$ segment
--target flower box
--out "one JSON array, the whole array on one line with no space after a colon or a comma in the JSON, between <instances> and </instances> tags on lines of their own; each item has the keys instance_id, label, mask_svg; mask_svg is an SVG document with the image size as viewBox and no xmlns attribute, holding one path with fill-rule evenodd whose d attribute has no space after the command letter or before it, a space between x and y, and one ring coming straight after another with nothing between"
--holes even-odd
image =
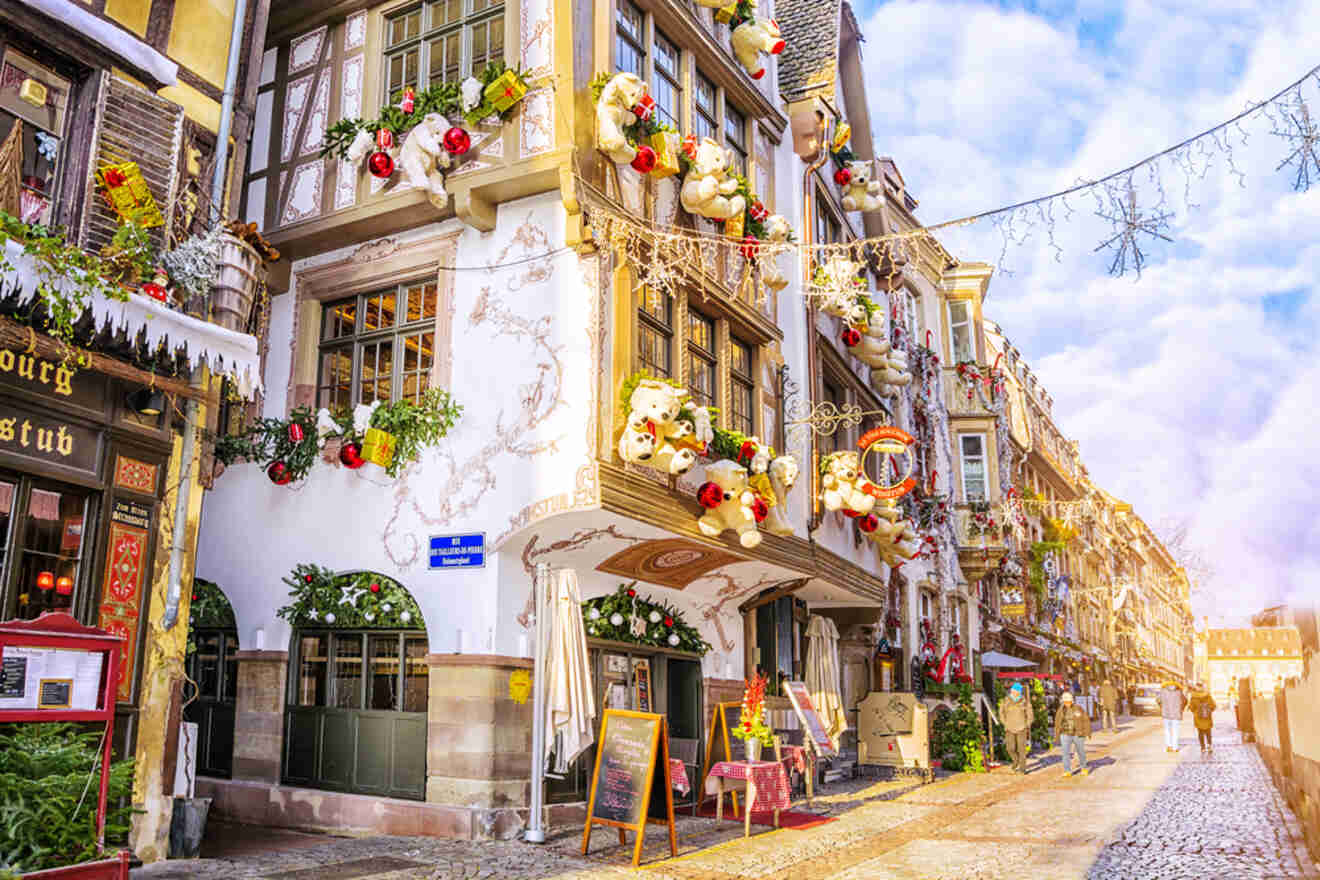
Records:
<instances>
[{"instance_id":1,"label":"flower box","mask_svg":"<svg viewBox=\"0 0 1320 880\"><path fill-rule=\"evenodd\" d=\"M483 95L486 101L492 105L498 112L503 113L512 107L525 96L527 88L514 71L505 70L501 75L486 86Z\"/></svg>"}]
</instances>

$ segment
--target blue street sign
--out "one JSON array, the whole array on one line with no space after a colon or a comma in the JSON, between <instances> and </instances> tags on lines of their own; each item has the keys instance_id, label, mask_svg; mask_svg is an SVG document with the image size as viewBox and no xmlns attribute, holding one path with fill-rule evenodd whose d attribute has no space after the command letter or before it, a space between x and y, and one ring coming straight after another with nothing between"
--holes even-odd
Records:
<instances>
[{"instance_id":1,"label":"blue street sign","mask_svg":"<svg viewBox=\"0 0 1320 880\"><path fill-rule=\"evenodd\" d=\"M485 532L468 534L447 536L431 536L429 540L429 568L433 570L460 568L483 568L485 563Z\"/></svg>"}]
</instances>

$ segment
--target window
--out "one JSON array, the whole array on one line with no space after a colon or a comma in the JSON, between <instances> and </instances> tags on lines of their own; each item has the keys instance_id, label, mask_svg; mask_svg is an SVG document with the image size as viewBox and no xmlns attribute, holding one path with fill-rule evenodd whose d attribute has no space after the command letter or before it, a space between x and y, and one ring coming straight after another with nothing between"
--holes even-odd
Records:
<instances>
[{"instance_id":1,"label":"window","mask_svg":"<svg viewBox=\"0 0 1320 880\"><path fill-rule=\"evenodd\" d=\"M352 710L426 712L427 694L426 638L414 632L378 632L344 631L328 633L303 633L298 640L298 677L294 689L294 702L300 706Z\"/></svg>"},{"instance_id":2,"label":"window","mask_svg":"<svg viewBox=\"0 0 1320 880\"><path fill-rule=\"evenodd\" d=\"M963 482L964 502L985 501L987 497L986 472L986 464L983 435L964 434L959 437Z\"/></svg>"},{"instance_id":3,"label":"window","mask_svg":"<svg viewBox=\"0 0 1320 880\"><path fill-rule=\"evenodd\" d=\"M972 328L970 316L970 302L966 300L955 300L948 303L950 330L950 335L952 356L955 364L960 362L974 360L975 356L971 334Z\"/></svg>"},{"instance_id":4,"label":"window","mask_svg":"<svg viewBox=\"0 0 1320 880\"><path fill-rule=\"evenodd\" d=\"M428 386L434 355L434 330L437 289L434 283L416 282L327 303L323 308L316 406L333 409L380 400L418 399Z\"/></svg>"},{"instance_id":5,"label":"window","mask_svg":"<svg viewBox=\"0 0 1320 880\"><path fill-rule=\"evenodd\" d=\"M743 175L747 174L747 161L748 151L746 143L746 135L747 127L745 117L731 106L726 105L724 123L725 143L734 153L734 160L730 170Z\"/></svg>"},{"instance_id":6,"label":"window","mask_svg":"<svg viewBox=\"0 0 1320 880\"><path fill-rule=\"evenodd\" d=\"M687 387L695 401L701 406L716 406L717 360L715 349L715 336L714 321L689 308L688 317L687 349L688 355L687 367L689 376Z\"/></svg>"},{"instance_id":7,"label":"window","mask_svg":"<svg viewBox=\"0 0 1320 880\"><path fill-rule=\"evenodd\" d=\"M767 694L781 695L780 679L801 680L804 670L805 653L802 645L804 637L806 610L803 602L791 596L786 596L747 612L755 615L756 642L755 665L768 679Z\"/></svg>"},{"instance_id":8,"label":"window","mask_svg":"<svg viewBox=\"0 0 1320 880\"><path fill-rule=\"evenodd\" d=\"M840 386L827 378L822 381L823 393L823 401L830 403L834 406L836 411L842 411L846 399ZM829 444L829 451L838 451L842 448L846 449L849 445L846 435L846 429L841 426L832 433L821 438L821 444L822 448Z\"/></svg>"},{"instance_id":9,"label":"window","mask_svg":"<svg viewBox=\"0 0 1320 880\"><path fill-rule=\"evenodd\" d=\"M0 69L0 144L8 138L17 124L21 129L21 164L19 170L19 212L23 221L44 224L51 220L51 207L57 195L57 167L61 156L65 112L70 98L71 82L11 48L5 50ZM44 90L44 100L35 105L20 95L24 83L30 80ZM36 93L30 92L36 101Z\"/></svg>"},{"instance_id":10,"label":"window","mask_svg":"<svg viewBox=\"0 0 1320 880\"><path fill-rule=\"evenodd\" d=\"M909 290L904 290L903 293L905 322L910 335L910 339L915 343L919 329L917 296Z\"/></svg>"},{"instance_id":11,"label":"window","mask_svg":"<svg viewBox=\"0 0 1320 880\"><path fill-rule=\"evenodd\" d=\"M694 132L699 140L708 137L718 141L718 95L715 84L698 72L695 76L695 99Z\"/></svg>"},{"instance_id":12,"label":"window","mask_svg":"<svg viewBox=\"0 0 1320 880\"><path fill-rule=\"evenodd\" d=\"M931 617L931 601L930 594L924 592L920 594L920 611L922 619L929 621Z\"/></svg>"},{"instance_id":13,"label":"window","mask_svg":"<svg viewBox=\"0 0 1320 880\"><path fill-rule=\"evenodd\" d=\"M754 393L755 385L753 369L753 351L751 346L736 340L731 340L730 346L731 358L730 371L731 375L730 426L735 430L749 436L754 435Z\"/></svg>"},{"instance_id":14,"label":"window","mask_svg":"<svg viewBox=\"0 0 1320 880\"><path fill-rule=\"evenodd\" d=\"M646 71L645 31L644 16L639 8L626 0L619 0L616 24L616 37L615 66L617 72L633 73L644 80L648 77Z\"/></svg>"},{"instance_id":15,"label":"window","mask_svg":"<svg viewBox=\"0 0 1320 880\"><path fill-rule=\"evenodd\" d=\"M669 40L657 29L655 33L654 48L654 75L652 79L652 95L656 102L656 108L662 120L681 130L682 97L680 52L677 46Z\"/></svg>"},{"instance_id":16,"label":"window","mask_svg":"<svg viewBox=\"0 0 1320 880\"><path fill-rule=\"evenodd\" d=\"M52 610L73 613L75 592L80 583L81 564L86 536L94 533L93 499L87 491L57 484L38 483L28 480L0 478L0 559L11 569L17 602L14 616L20 619L32 619ZM16 557L12 561L5 558L10 548Z\"/></svg>"},{"instance_id":17,"label":"window","mask_svg":"<svg viewBox=\"0 0 1320 880\"><path fill-rule=\"evenodd\" d=\"M672 342L674 334L673 321L673 298L667 295L654 295L648 291L643 296L639 311L638 346L639 367L654 376L667 378L672 376Z\"/></svg>"},{"instance_id":18,"label":"window","mask_svg":"<svg viewBox=\"0 0 1320 880\"><path fill-rule=\"evenodd\" d=\"M385 21L385 77L387 102L406 86L420 88L439 83L457 83L470 74L476 75L491 61L503 60L504 9L503 0L433 0L391 16Z\"/></svg>"},{"instance_id":19,"label":"window","mask_svg":"<svg viewBox=\"0 0 1320 880\"><path fill-rule=\"evenodd\" d=\"M817 206L816 219L816 244L822 244L839 243L842 239L842 227L841 223L826 206L829 198L821 190L817 190L816 202Z\"/></svg>"}]
</instances>

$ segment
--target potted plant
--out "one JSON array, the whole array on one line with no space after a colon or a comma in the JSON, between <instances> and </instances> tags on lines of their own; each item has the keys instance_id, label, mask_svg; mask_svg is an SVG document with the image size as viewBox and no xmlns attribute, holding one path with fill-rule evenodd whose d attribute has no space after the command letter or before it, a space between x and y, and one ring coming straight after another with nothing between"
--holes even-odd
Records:
<instances>
[{"instance_id":1,"label":"potted plant","mask_svg":"<svg viewBox=\"0 0 1320 880\"><path fill-rule=\"evenodd\" d=\"M161 261L184 311L191 316L209 320L211 290L216 281L220 254L221 237L226 233L223 227L217 227L208 233L190 237L174 249L163 254Z\"/></svg>"},{"instance_id":2,"label":"potted plant","mask_svg":"<svg viewBox=\"0 0 1320 880\"><path fill-rule=\"evenodd\" d=\"M259 288L266 280L266 263L280 260L280 254L260 234L255 223L232 221L224 226L219 238L216 277L211 301L212 323L237 332L245 332L253 303Z\"/></svg>"},{"instance_id":3,"label":"potted plant","mask_svg":"<svg viewBox=\"0 0 1320 880\"><path fill-rule=\"evenodd\" d=\"M744 740L746 744L746 756L748 761L753 762L761 760L762 746L773 746L773 735L771 729L764 722L765 700L765 693L768 682L765 676L758 672L745 681L745 688L740 717L740 724L731 733L735 736Z\"/></svg>"}]
</instances>

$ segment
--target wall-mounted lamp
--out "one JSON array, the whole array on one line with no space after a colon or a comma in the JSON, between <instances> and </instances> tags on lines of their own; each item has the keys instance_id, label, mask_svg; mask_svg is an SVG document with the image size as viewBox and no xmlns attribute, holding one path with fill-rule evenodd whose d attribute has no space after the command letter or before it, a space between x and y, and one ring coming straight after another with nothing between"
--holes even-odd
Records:
<instances>
[{"instance_id":1,"label":"wall-mounted lamp","mask_svg":"<svg viewBox=\"0 0 1320 880\"><path fill-rule=\"evenodd\" d=\"M158 415L165 410L165 396L161 391L149 388L143 388L128 394L127 399L128 408L141 415L154 416Z\"/></svg>"}]
</instances>

